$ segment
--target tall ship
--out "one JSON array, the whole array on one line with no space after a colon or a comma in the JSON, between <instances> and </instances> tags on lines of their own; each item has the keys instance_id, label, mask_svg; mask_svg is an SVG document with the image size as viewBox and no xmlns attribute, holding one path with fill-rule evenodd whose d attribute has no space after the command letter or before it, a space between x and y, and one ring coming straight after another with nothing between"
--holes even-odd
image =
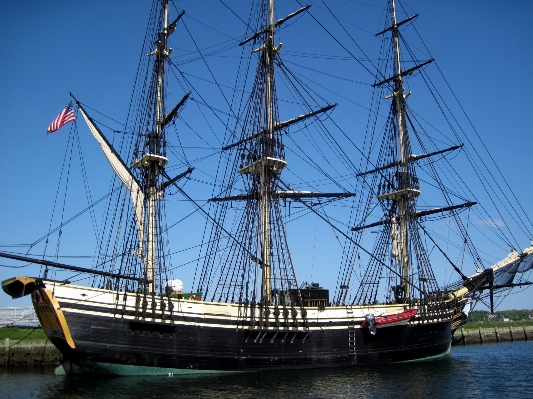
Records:
<instances>
[{"instance_id":1,"label":"tall ship","mask_svg":"<svg viewBox=\"0 0 533 399\"><path fill-rule=\"evenodd\" d=\"M93 373L123 375L280 370L356 366L435 359L449 354L453 331L467 320L468 309L479 300L493 308L498 293L530 283L519 278L533 268L533 245L520 252L514 248L506 259L488 264L473 243L462 215L478 204L457 191L462 177L448 169L454 154L465 150L458 135L454 145L443 147L438 139L426 145L427 132L418 126L419 116L408 107L405 79L424 77L433 59L406 66L402 57L402 27L412 23L416 16L398 21L395 0L387 4L386 25L376 36L384 38L378 66L371 73L374 92L364 141L335 123L335 105L317 93L284 62L279 32L305 18L316 20L308 5L277 19L273 0L253 2L245 34L235 43L245 55L236 73L245 86L228 99L225 111L208 106L208 96L182 83L180 99L170 102L169 77L193 78L182 71L169 44L188 15L167 0L154 0L127 123L112 141L103 131L106 125L93 109L72 96L78 118L83 119L116 175L108 195L88 206L103 201L107 204L97 235L94 268L2 251L1 257L42 265L39 277L13 277L2 282L2 289L14 298L30 295L39 320L50 341L61 351L65 360L56 373ZM330 251L340 253L339 265L322 258L322 267L338 270L337 284L331 290L316 283L299 281L295 272L310 265L298 265L290 243L318 225L331 231L340 245ZM225 130L214 134L219 160L197 177L187 146L170 134L186 117L190 103L214 113ZM201 232L192 289L185 291L167 233L179 222L167 216L173 194L191 206L190 214L200 215L206 222L178 232L184 237ZM463 258L451 257L446 234L435 230L434 225L455 227ZM210 180L211 195L202 201L190 194L186 184ZM328 185L302 178L300 170L318 173ZM440 283L434 268L450 267L448 282ZM297 104L302 111L282 120L286 104ZM313 242L298 243L309 253L322 242L321 232ZM289 224L305 217L313 220L297 232ZM202 140L208 136L188 124L188 133ZM45 236L44 241L66 228L68 220ZM56 270L70 271L71 279L57 278ZM424 199L425 187L441 195ZM216 81L217 71L210 70L209 80ZM321 186L337 188L326 193ZM171 157L182 160L172 165ZM197 49L203 63L205 54ZM468 274L465 262L474 272Z\"/></svg>"}]
</instances>

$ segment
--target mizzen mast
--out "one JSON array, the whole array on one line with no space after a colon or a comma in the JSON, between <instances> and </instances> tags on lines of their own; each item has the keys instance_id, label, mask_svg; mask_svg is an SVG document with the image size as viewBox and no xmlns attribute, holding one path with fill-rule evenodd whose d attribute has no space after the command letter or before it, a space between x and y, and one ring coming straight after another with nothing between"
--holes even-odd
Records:
<instances>
[{"instance_id":1,"label":"mizzen mast","mask_svg":"<svg viewBox=\"0 0 533 399\"><path fill-rule=\"evenodd\" d=\"M144 260L145 272L145 277L149 284L149 289L151 293L156 293L156 263L159 258L158 254L159 210L159 178L168 161L166 157L166 142L164 134L164 77L165 59L173 52L168 47L168 37L175 29L175 21L169 28L168 21L168 1L163 0L163 29L159 32L156 49L147 56L155 56L154 67L154 77L156 81L154 109L152 111L156 121L152 126L152 131L147 134L144 148L149 150L133 163L132 167L142 169L145 177L145 193L147 200L147 215L146 224L147 253L142 255Z\"/></svg>"}]
</instances>

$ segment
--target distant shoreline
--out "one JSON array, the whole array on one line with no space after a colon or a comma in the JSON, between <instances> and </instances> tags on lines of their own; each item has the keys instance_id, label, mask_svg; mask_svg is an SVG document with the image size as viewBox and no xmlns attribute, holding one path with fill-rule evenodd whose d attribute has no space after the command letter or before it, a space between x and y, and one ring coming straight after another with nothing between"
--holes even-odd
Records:
<instances>
[{"instance_id":1,"label":"distant shoreline","mask_svg":"<svg viewBox=\"0 0 533 399\"><path fill-rule=\"evenodd\" d=\"M533 339L533 325L517 322L499 322L495 323L472 323L472 325L476 324L485 324L485 327L474 327L466 328L466 326L459 328L454 332L452 339L452 345L459 345L478 344L500 342L527 341ZM491 327L486 324L494 324L497 326Z\"/></svg>"},{"instance_id":2,"label":"distant shoreline","mask_svg":"<svg viewBox=\"0 0 533 399\"><path fill-rule=\"evenodd\" d=\"M533 321L523 320L521 321L504 321L506 322L501 321L481 322L469 322L462 326L461 327L465 329L492 328L502 328L511 326L519 328L520 327L529 327L533 326Z\"/></svg>"}]
</instances>

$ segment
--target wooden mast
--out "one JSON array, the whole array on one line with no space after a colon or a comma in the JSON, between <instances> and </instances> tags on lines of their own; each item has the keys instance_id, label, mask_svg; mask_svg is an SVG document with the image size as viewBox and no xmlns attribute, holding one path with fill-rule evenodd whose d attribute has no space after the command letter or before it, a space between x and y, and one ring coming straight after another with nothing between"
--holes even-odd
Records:
<instances>
[{"instance_id":1,"label":"wooden mast","mask_svg":"<svg viewBox=\"0 0 533 399\"><path fill-rule=\"evenodd\" d=\"M405 114L404 92L402 75L399 39L399 30L396 15L395 0L391 0L392 14L392 20L393 24L392 29L394 43L396 71L394 92L393 96L396 107L396 120L398 131L400 151L400 171L398 175L398 190L403 193L397 201L400 232L400 259L402 284L404 289L404 297L407 301L409 297L409 272L410 268L409 249L408 225L410 197L410 181L408 167L409 160L408 135Z\"/></svg>"},{"instance_id":2,"label":"wooden mast","mask_svg":"<svg viewBox=\"0 0 533 399\"><path fill-rule=\"evenodd\" d=\"M267 304L271 304L271 256L270 252L271 248L270 235L270 200L272 181L272 177L268 161L268 158L272 157L272 146L274 135L273 72L274 46L274 0L269 0L269 5L267 17L267 26L269 27L265 35L266 39L263 48L262 60L266 81L265 94L266 130L264 139L262 141L262 164L260 178L260 187L261 193L259 202L260 206L262 266L262 298Z\"/></svg>"},{"instance_id":3,"label":"wooden mast","mask_svg":"<svg viewBox=\"0 0 533 399\"><path fill-rule=\"evenodd\" d=\"M168 0L163 0L163 29L159 32L155 50L149 56L155 55L156 89L156 102L154 106L155 124L152 131L148 133L148 151L139 159L135 161L132 167L146 169L146 185L145 190L147 198L147 224L146 228L147 244L147 252L144 258L146 278L149 282L149 292L156 293L156 282L158 253L158 227L159 219L158 214L159 210L158 197L158 179L168 161L165 154L164 139L164 67L165 58L169 56L172 50L167 49L168 37L170 33L168 27Z\"/></svg>"},{"instance_id":4,"label":"wooden mast","mask_svg":"<svg viewBox=\"0 0 533 399\"><path fill-rule=\"evenodd\" d=\"M259 74L256 78L258 96L254 100L259 102L259 115L252 123L255 130L240 140L223 148L226 150L253 140L258 140L258 159L252 156L253 162L240 168L237 172L241 174L254 175L254 191L249 196L212 199L221 201L246 199L250 198L257 199L258 222L257 227L257 257L253 255L253 259L261 268L261 281L260 294L262 303L268 305L272 303L272 244L273 226L277 221L271 220L274 206L273 199L278 174L284 169L287 164L275 136L276 132L291 124L332 108L332 106L283 122L276 121L275 87L274 74L274 60L281 47L281 43L274 47L275 29L289 19L307 10L309 6L303 7L288 16L277 21L274 20L274 0L265 0L262 5L265 15L265 27L240 43L241 46L252 40L262 37L264 42L251 52L260 52L259 67ZM259 290L257 278L255 294ZM275 200L280 199L277 192Z\"/></svg>"}]
</instances>

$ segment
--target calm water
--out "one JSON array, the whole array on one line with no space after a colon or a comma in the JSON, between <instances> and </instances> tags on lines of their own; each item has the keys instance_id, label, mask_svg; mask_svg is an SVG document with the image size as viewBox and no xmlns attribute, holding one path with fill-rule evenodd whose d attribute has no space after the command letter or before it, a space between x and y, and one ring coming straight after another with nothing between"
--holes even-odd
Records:
<instances>
[{"instance_id":1,"label":"calm water","mask_svg":"<svg viewBox=\"0 0 533 399\"><path fill-rule=\"evenodd\" d=\"M9 372L0 369L0 398L144 398L263 398L417 398L421 397L444 398L533 398L533 342L502 343L453 347L449 358L434 361L377 367L280 372L235 374L222 376L168 377L54 377L52 368L14 370Z\"/></svg>"}]
</instances>

